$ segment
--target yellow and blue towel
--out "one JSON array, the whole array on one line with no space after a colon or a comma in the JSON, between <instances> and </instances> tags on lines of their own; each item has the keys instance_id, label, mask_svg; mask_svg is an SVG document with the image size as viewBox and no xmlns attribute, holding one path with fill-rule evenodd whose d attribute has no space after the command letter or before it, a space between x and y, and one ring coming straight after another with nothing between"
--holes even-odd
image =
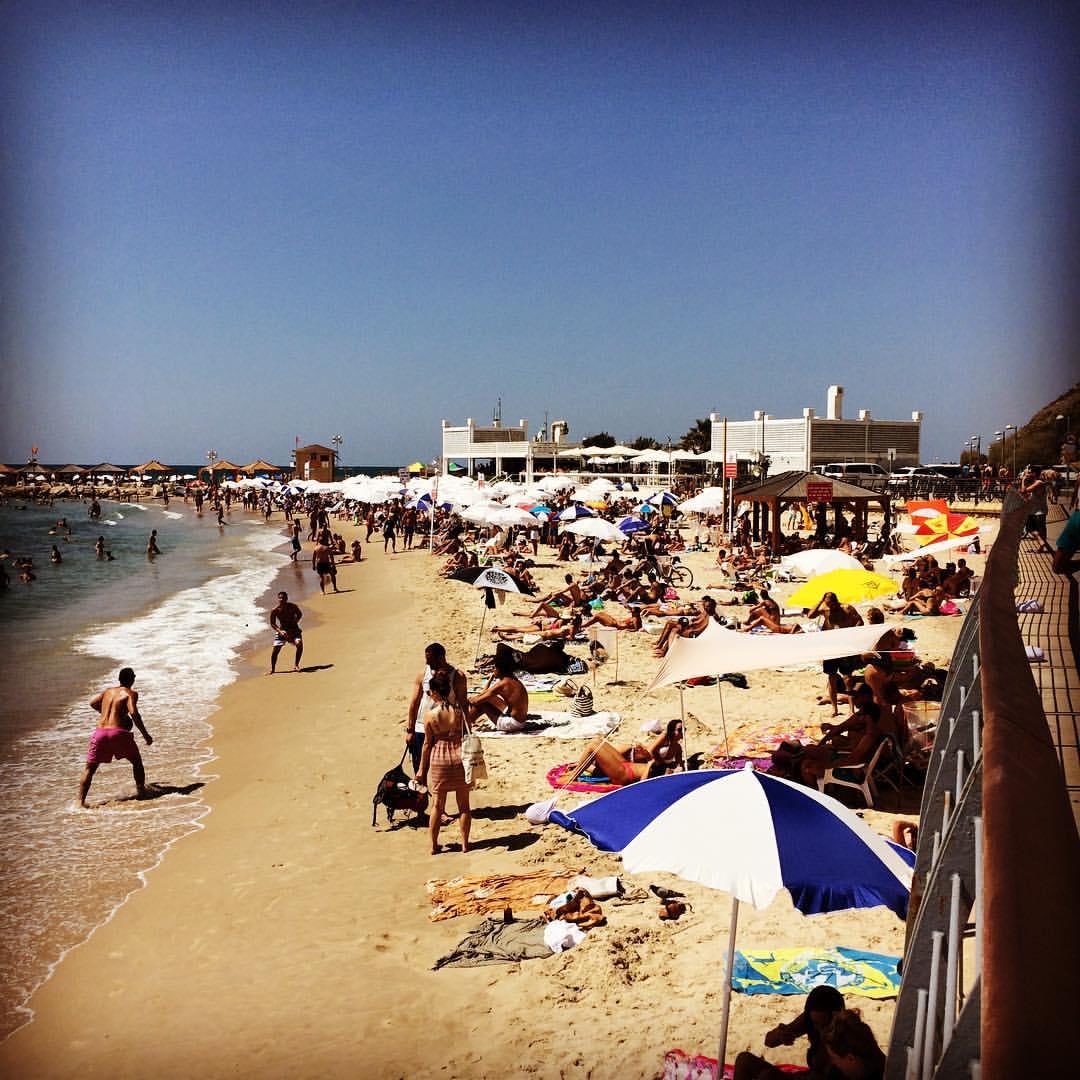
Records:
<instances>
[{"instance_id":1,"label":"yellow and blue towel","mask_svg":"<svg viewBox=\"0 0 1080 1080\"><path fill-rule=\"evenodd\" d=\"M897 957L840 947L820 949L791 948L787 949L737 952L733 970L732 985L736 991L748 994L806 995L816 985L831 985L844 994L879 999L896 997L899 991L900 979Z\"/></svg>"}]
</instances>

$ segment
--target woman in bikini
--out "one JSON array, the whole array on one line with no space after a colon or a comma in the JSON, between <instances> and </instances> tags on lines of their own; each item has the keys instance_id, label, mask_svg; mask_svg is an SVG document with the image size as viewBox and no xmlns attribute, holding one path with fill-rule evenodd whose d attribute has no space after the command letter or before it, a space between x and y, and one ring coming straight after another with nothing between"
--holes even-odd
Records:
<instances>
[{"instance_id":1,"label":"woman in bikini","mask_svg":"<svg viewBox=\"0 0 1080 1080\"><path fill-rule=\"evenodd\" d=\"M429 828L432 854L438 854L441 849L438 841L448 793L454 791L460 818L463 852L468 852L471 823L470 788L465 778L461 747L464 730L464 720L461 706L449 702L450 682L444 672L432 674L428 688L428 695L432 703L424 718L424 742L420 765L416 778L419 785L426 785L434 796L434 804L429 813Z\"/></svg>"},{"instance_id":2,"label":"woman in bikini","mask_svg":"<svg viewBox=\"0 0 1080 1080\"><path fill-rule=\"evenodd\" d=\"M657 775L677 767L682 761L682 721L674 720L669 723L666 730L648 747L637 744L621 747L614 745L601 736L591 741L581 758L573 765L564 777L562 783L569 784L587 771L595 775L603 775L614 785L622 786Z\"/></svg>"}]
</instances>

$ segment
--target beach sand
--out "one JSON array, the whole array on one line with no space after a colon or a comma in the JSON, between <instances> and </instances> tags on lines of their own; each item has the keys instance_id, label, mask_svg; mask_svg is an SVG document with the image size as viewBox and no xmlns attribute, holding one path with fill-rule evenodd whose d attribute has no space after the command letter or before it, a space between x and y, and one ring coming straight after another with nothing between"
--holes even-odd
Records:
<instances>
[{"instance_id":1,"label":"beach sand","mask_svg":"<svg viewBox=\"0 0 1080 1080\"><path fill-rule=\"evenodd\" d=\"M527 737L486 740L490 779L474 792L473 851L429 856L426 829L371 823L371 797L382 774L399 760L408 699L428 641L443 640L452 663L471 667L483 601L478 591L436 576L442 561L420 550L387 557L372 543L363 563L340 568L341 595L311 596L303 673L266 677L269 648L257 651L213 718L215 759L205 796L212 809L198 832L180 841L108 923L67 956L30 1002L36 1018L0 1045L0 1073L28 1077L228 1076L539 1077L651 1077L670 1047L715 1056L730 902L728 896L661 874L625 878L632 885L663 884L687 893L694 909L678 923L660 922L655 901L603 905L609 921L568 954L516 964L432 972L431 967L479 921L474 915L431 922L428 879L552 868L618 874L620 862L555 826L530 827L519 811L550 794L546 770L581 753L582 742ZM741 908L739 948L843 945L899 955L905 927L885 908L804 918L783 894L764 912ZM815 727L830 711L814 703L824 680L819 672L751 672L748 691L725 687L723 701L729 733L783 720ZM595 676L596 707L623 713L622 738L635 739L642 720L678 716L678 692L641 693L657 666L648 634L620 638L619 687L610 661ZM764 1031L798 1014L801 998L734 996L727 1059L744 1048L761 1052ZM720 742L720 698L714 686L686 692L690 751ZM947 661L961 618L914 620L922 657ZM885 1043L894 1004L850 997ZM564 568L542 547L540 587L560 582ZM687 557L700 586L710 582L711 553ZM774 1061L801 1062L804 1046L768 1052ZM872 810L865 820L887 833L894 815ZM453 824L440 838L453 848L461 837ZM559 801L564 810L588 798L570 793Z\"/></svg>"}]
</instances>

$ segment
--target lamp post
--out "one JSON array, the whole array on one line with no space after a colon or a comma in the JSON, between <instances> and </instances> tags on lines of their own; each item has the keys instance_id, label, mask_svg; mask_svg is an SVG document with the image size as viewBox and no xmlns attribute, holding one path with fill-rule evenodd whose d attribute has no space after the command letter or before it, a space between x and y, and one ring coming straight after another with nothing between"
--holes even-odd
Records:
<instances>
[{"instance_id":1,"label":"lamp post","mask_svg":"<svg viewBox=\"0 0 1080 1080\"><path fill-rule=\"evenodd\" d=\"M1000 442L1001 444L999 451L999 465L1004 462L1005 447L1004 444L1004 431L995 431L993 434L995 442ZM988 459L989 457L989 449L988 451Z\"/></svg>"},{"instance_id":2,"label":"lamp post","mask_svg":"<svg viewBox=\"0 0 1080 1080\"><path fill-rule=\"evenodd\" d=\"M340 448L343 442L343 438L341 434L336 434L332 436L331 441L335 448L334 454L331 465L331 483L336 479L336 463L340 453Z\"/></svg>"},{"instance_id":3,"label":"lamp post","mask_svg":"<svg viewBox=\"0 0 1080 1080\"><path fill-rule=\"evenodd\" d=\"M1013 478L1015 478L1016 472L1016 458L1018 435L1018 430L1016 425L1008 423L1005 427L1005 439L1007 440L1008 431L1013 430L1012 470L1011 470ZM1003 446L1003 458L1004 456L1004 444Z\"/></svg>"},{"instance_id":4,"label":"lamp post","mask_svg":"<svg viewBox=\"0 0 1080 1080\"><path fill-rule=\"evenodd\" d=\"M211 477L211 484L215 481L214 465L219 456L216 450L211 449L206 452L206 457L209 463L208 471Z\"/></svg>"}]
</instances>

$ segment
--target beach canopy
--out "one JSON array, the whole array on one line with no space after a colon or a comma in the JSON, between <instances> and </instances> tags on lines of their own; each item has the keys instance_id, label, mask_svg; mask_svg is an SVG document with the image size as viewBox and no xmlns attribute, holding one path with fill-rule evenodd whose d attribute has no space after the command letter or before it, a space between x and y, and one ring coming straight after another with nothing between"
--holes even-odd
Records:
<instances>
[{"instance_id":1,"label":"beach canopy","mask_svg":"<svg viewBox=\"0 0 1080 1080\"><path fill-rule=\"evenodd\" d=\"M208 466L207 470L213 473L225 471L242 471L240 466L225 459L221 459Z\"/></svg>"},{"instance_id":2,"label":"beach canopy","mask_svg":"<svg viewBox=\"0 0 1080 1080\"><path fill-rule=\"evenodd\" d=\"M150 472L156 472L165 473L171 471L171 467L164 464L157 459L152 459L147 462L132 468L130 472L140 474Z\"/></svg>"},{"instance_id":3,"label":"beach canopy","mask_svg":"<svg viewBox=\"0 0 1080 1080\"><path fill-rule=\"evenodd\" d=\"M105 462L94 466L88 466L85 473L99 476L104 475L126 475L128 470L109 463Z\"/></svg>"},{"instance_id":4,"label":"beach canopy","mask_svg":"<svg viewBox=\"0 0 1080 1080\"><path fill-rule=\"evenodd\" d=\"M857 569L836 569L816 576L798 589L787 601L787 606L797 608L813 608L827 592L833 592L841 603L857 603L895 594L897 590L897 583L892 579L865 569L861 566Z\"/></svg>"},{"instance_id":5,"label":"beach canopy","mask_svg":"<svg viewBox=\"0 0 1080 1080\"><path fill-rule=\"evenodd\" d=\"M799 666L873 650L890 626L882 624L800 634L748 634L726 629L712 623L696 638L677 637L673 639L667 655L647 689L653 690L702 676L716 676L735 671L741 672Z\"/></svg>"},{"instance_id":6,"label":"beach canopy","mask_svg":"<svg viewBox=\"0 0 1080 1080\"><path fill-rule=\"evenodd\" d=\"M759 910L768 907L780 890L787 890L795 906L806 915L856 908L886 906L902 920L907 915L913 869L892 845L836 800L813 789L745 767L741 770L705 770L667 775L630 784L570 812L552 811L549 820L583 835L600 850L620 853L626 871L633 873L665 871L733 895L728 944L718 1060L722 1074L725 1056L739 902L747 902Z\"/></svg>"},{"instance_id":7,"label":"beach canopy","mask_svg":"<svg viewBox=\"0 0 1080 1080\"><path fill-rule=\"evenodd\" d=\"M670 454L664 451L655 449L648 449L637 454L634 459L634 463L670 463L672 459Z\"/></svg>"}]
</instances>

